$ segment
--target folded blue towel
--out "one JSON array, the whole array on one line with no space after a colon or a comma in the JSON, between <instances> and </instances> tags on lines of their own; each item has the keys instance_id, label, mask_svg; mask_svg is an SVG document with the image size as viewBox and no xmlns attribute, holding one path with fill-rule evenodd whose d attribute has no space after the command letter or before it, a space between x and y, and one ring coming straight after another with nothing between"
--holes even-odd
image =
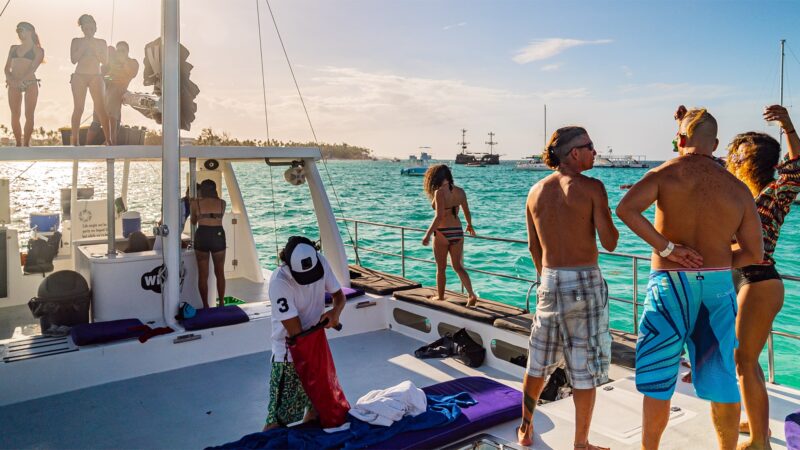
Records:
<instances>
[{"instance_id":1,"label":"folded blue towel","mask_svg":"<svg viewBox=\"0 0 800 450\"><path fill-rule=\"evenodd\" d=\"M216 449L282 449L289 448L303 450L314 450L334 448L355 449L365 448L385 441L402 432L422 430L444 426L456 420L461 414L461 408L473 406L476 402L467 392L447 396L435 395L427 395L427 408L425 412L415 417L408 416L388 427L372 425L348 415L350 429L329 433L317 427L280 428L248 435L237 441L217 447L208 447Z\"/></svg>"}]
</instances>

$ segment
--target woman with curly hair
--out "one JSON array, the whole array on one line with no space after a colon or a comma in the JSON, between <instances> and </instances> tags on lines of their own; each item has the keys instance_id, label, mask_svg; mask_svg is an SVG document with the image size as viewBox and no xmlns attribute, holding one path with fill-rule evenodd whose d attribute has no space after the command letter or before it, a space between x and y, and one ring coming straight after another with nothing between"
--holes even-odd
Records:
<instances>
[{"instance_id":1,"label":"woman with curly hair","mask_svg":"<svg viewBox=\"0 0 800 450\"><path fill-rule=\"evenodd\" d=\"M742 267L734 271L739 308L736 325L736 333L739 343L735 356L743 400L748 420L740 425L740 431L750 433L750 442L741 448L769 448L769 411L768 398L763 371L758 360L771 330L773 321L783 305L784 299L784 288L773 257L781 226L800 189L800 140L786 109L778 104L764 108L764 120L779 122L788 140L788 153L780 160L781 147L775 139L765 133L749 132L737 135L728 146L727 169L749 187L755 199L761 221L764 250L763 261L759 264Z\"/></svg>"},{"instance_id":2,"label":"woman with curly hair","mask_svg":"<svg viewBox=\"0 0 800 450\"><path fill-rule=\"evenodd\" d=\"M461 281L469 296L466 307L474 307L477 302L477 296L473 290L469 276L463 265L463 241L464 231L458 214L461 207L467 222L466 232L473 236L476 234L473 228L470 212L465 191L461 188L454 185L452 174L448 165L433 165L426 171L423 183L424 192L432 202L432 207L435 211L435 215L422 240L422 244L427 246L434 235L433 251L437 266L437 288L438 300L445 300L447 256L449 253L452 266Z\"/></svg>"}]
</instances>

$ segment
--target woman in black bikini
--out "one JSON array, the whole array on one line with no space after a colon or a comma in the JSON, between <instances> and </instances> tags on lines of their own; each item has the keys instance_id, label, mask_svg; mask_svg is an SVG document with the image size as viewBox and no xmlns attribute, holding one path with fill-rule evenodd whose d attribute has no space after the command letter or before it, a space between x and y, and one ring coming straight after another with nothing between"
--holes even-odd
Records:
<instances>
[{"instance_id":1,"label":"woman in black bikini","mask_svg":"<svg viewBox=\"0 0 800 450\"><path fill-rule=\"evenodd\" d=\"M736 326L736 333L739 343L735 356L744 406L749 420L741 424L740 431L751 433L747 448L769 448L769 399L759 358L772 328L772 324L784 301L784 287L773 256L780 230L794 200L800 192L800 139L786 109L778 104L766 108L763 114L765 120L778 122L786 135L788 146L788 153L781 159L781 145L769 135L757 132L741 133L728 146L727 169L749 187L754 197L761 220L763 241L765 251L762 263L735 269L733 282L737 285L739 309Z\"/></svg>"},{"instance_id":2,"label":"woman in black bikini","mask_svg":"<svg viewBox=\"0 0 800 450\"><path fill-rule=\"evenodd\" d=\"M463 236L464 232L458 214L459 207L463 208L464 216L467 222L466 232L474 237L475 233L472 225L470 212L465 191L459 187L455 186L450 169L445 165L433 165L426 171L423 183L424 191L432 202L432 206L435 211L435 216L422 241L425 246L429 244L431 235L434 235L433 250L437 266L437 288L438 300L445 300L447 256L449 252L452 267L459 277L469 296L467 307L474 307L477 302L477 297L473 290L469 276L463 265Z\"/></svg>"},{"instance_id":3,"label":"woman in black bikini","mask_svg":"<svg viewBox=\"0 0 800 450\"><path fill-rule=\"evenodd\" d=\"M225 279L224 267L226 248L226 240L222 220L226 206L226 202L218 197L215 181L206 179L200 185L200 197L191 202L191 222L198 225L195 233L194 248L198 269L198 286L204 308L209 308L208 295L209 255L213 263L219 301L224 307Z\"/></svg>"},{"instance_id":4,"label":"woman in black bikini","mask_svg":"<svg viewBox=\"0 0 800 450\"><path fill-rule=\"evenodd\" d=\"M6 83L8 90L8 98L11 111L11 125L17 146L29 146L34 126L34 113L38 98L39 81L36 77L35 72L44 59L44 51L41 46L38 36L33 25L27 22L20 22L17 26L16 30L20 40L20 45L12 45L10 49L5 67ZM23 95L25 107L25 126L23 135L20 121L23 101Z\"/></svg>"},{"instance_id":5,"label":"woman in black bikini","mask_svg":"<svg viewBox=\"0 0 800 450\"><path fill-rule=\"evenodd\" d=\"M105 40L99 39L94 37L97 30L96 22L91 15L85 14L79 18L78 23L85 37L80 38L73 38L70 52L72 64L76 64L76 68L70 79L72 90L74 106L71 122L72 131L71 140L71 145L79 145L79 136L81 117L84 111L87 88L92 98L94 109L98 117L105 135L107 145L113 145L113 139L109 130L109 118L105 108L103 75L101 73L101 64L108 64L108 48Z\"/></svg>"}]
</instances>

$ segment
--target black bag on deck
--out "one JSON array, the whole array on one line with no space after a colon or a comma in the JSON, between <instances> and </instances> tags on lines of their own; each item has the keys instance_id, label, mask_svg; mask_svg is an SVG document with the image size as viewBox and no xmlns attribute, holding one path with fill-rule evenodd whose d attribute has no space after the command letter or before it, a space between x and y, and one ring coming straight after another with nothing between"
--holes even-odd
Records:
<instances>
[{"instance_id":1,"label":"black bag on deck","mask_svg":"<svg viewBox=\"0 0 800 450\"><path fill-rule=\"evenodd\" d=\"M453 335L455 354L454 358L460 362L470 367L477 367L481 366L485 358L486 350L480 345L472 339L464 328L462 328Z\"/></svg>"},{"instance_id":2,"label":"black bag on deck","mask_svg":"<svg viewBox=\"0 0 800 450\"><path fill-rule=\"evenodd\" d=\"M38 273L45 273L54 271L53 261L58 252L61 239L61 232L55 231L47 240L39 238L35 239L30 239L28 243L28 252L23 270L27 274Z\"/></svg>"},{"instance_id":3,"label":"black bag on deck","mask_svg":"<svg viewBox=\"0 0 800 450\"><path fill-rule=\"evenodd\" d=\"M444 336L430 344L418 348L414 353L416 357L421 359L432 358L442 358L454 355L455 354L453 336L449 333L445 333Z\"/></svg>"},{"instance_id":4,"label":"black bag on deck","mask_svg":"<svg viewBox=\"0 0 800 450\"><path fill-rule=\"evenodd\" d=\"M542 391L540 398L541 400L550 401L554 401L560 399L559 392L562 388L571 388L567 375L564 369L558 366L549 377L545 386Z\"/></svg>"},{"instance_id":5,"label":"black bag on deck","mask_svg":"<svg viewBox=\"0 0 800 450\"><path fill-rule=\"evenodd\" d=\"M91 302L91 292L88 284L84 277L76 271L62 270L48 275L40 284L37 295L28 302L28 306L34 317L40 319L42 332L46 335L51 328L64 326L68 327L89 322L89 313Z\"/></svg>"}]
</instances>

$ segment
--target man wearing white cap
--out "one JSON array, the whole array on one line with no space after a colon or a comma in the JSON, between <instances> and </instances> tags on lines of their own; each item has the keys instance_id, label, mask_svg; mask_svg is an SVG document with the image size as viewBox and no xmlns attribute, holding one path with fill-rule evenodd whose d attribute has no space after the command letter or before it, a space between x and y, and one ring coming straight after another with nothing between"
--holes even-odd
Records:
<instances>
[{"instance_id":1,"label":"man wearing white cap","mask_svg":"<svg viewBox=\"0 0 800 450\"><path fill-rule=\"evenodd\" d=\"M286 342L287 337L295 335L327 319L326 328L338 327L339 317L345 305L345 296L328 262L317 250L315 243L305 237L291 236L279 256L282 263L272 274L269 284L272 318L272 370L270 380L270 399L264 431L295 422L312 420L315 414L294 367ZM325 292L333 294L333 309L325 311Z\"/></svg>"}]
</instances>

